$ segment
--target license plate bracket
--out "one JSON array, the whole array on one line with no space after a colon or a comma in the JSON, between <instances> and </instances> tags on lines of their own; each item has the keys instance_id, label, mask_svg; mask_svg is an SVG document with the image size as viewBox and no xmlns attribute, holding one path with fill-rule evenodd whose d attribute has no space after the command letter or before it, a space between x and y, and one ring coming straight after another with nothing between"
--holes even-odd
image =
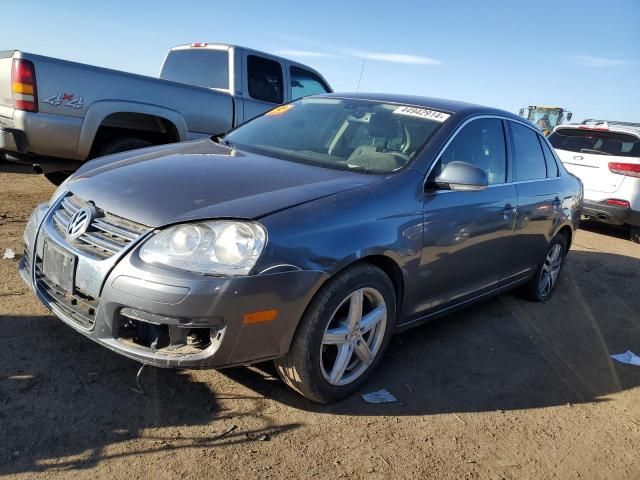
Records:
<instances>
[{"instance_id":1,"label":"license plate bracket","mask_svg":"<svg viewBox=\"0 0 640 480\"><path fill-rule=\"evenodd\" d=\"M66 293L73 293L76 262L76 257L72 254L54 243L46 240L44 244L43 267L43 272L46 277Z\"/></svg>"}]
</instances>

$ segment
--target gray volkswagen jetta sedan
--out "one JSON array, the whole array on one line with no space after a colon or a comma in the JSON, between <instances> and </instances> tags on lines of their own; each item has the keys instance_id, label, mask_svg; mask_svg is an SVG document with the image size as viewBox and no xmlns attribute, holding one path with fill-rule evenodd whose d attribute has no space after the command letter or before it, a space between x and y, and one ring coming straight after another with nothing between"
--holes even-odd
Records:
<instances>
[{"instance_id":1,"label":"gray volkswagen jetta sedan","mask_svg":"<svg viewBox=\"0 0 640 480\"><path fill-rule=\"evenodd\" d=\"M548 142L533 125L505 111L446 100L395 95L331 94L305 98L277 108L222 136L116 154L86 163L32 214L24 234L25 250L19 273L41 301L66 324L109 349L143 363L161 367L224 367L273 360L283 381L311 400L329 403L356 391L381 361L392 334L516 286L533 301L545 301L551 297L581 214L582 190L580 180L567 173Z\"/></svg>"}]
</instances>

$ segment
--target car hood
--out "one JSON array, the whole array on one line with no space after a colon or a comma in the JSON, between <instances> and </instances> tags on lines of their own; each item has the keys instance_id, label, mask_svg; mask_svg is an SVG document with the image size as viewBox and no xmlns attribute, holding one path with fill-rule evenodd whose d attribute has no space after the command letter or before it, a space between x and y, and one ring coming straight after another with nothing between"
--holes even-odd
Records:
<instances>
[{"instance_id":1,"label":"car hood","mask_svg":"<svg viewBox=\"0 0 640 480\"><path fill-rule=\"evenodd\" d=\"M121 153L91 161L81 167L65 187L74 194L113 214L153 227L185 221L212 218L239 218L256 219L274 212L317 199L379 181L381 177L312 166L226 148L207 139Z\"/></svg>"}]
</instances>

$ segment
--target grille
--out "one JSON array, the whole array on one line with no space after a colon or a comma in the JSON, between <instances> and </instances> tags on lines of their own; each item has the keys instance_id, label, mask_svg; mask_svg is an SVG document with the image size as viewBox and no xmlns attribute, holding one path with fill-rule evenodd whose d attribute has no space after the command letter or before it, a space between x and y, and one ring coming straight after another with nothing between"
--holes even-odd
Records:
<instances>
[{"instance_id":1,"label":"grille","mask_svg":"<svg viewBox=\"0 0 640 480\"><path fill-rule=\"evenodd\" d=\"M42 273L41 264L37 256L35 268L35 279L38 290L48 298L48 300L63 310L67 315L85 328L90 328L95 322L95 317L98 306L98 299L85 295L81 292L77 291L73 294L66 293L57 285Z\"/></svg>"},{"instance_id":2,"label":"grille","mask_svg":"<svg viewBox=\"0 0 640 480\"><path fill-rule=\"evenodd\" d=\"M116 254L150 230L148 227L117 216L96 207L98 215L92 222L87 231L74 240L69 240L74 246L95 258L106 259ZM53 215L53 222L56 228L62 236L66 235L67 227L71 218L76 211L89 205L87 202L74 195L68 195L62 201Z\"/></svg>"}]
</instances>

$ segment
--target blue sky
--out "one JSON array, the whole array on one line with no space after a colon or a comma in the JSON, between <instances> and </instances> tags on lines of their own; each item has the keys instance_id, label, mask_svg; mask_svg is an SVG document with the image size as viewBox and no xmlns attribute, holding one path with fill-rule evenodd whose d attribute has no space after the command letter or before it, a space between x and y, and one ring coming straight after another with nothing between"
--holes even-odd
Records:
<instances>
[{"instance_id":1,"label":"blue sky","mask_svg":"<svg viewBox=\"0 0 640 480\"><path fill-rule=\"evenodd\" d=\"M531 0L367 1L241 1L111 0L107 1L71 0L1 0L5 20L0 31L0 49L13 48L149 75L156 75L166 50L173 45L198 41L235 43L275 53L285 53L320 70L336 91L355 91L363 60L365 64L360 91L405 93L465 100L515 111L531 103L563 105L573 111L575 120L592 117L640 122L640 0Z\"/></svg>"}]
</instances>

